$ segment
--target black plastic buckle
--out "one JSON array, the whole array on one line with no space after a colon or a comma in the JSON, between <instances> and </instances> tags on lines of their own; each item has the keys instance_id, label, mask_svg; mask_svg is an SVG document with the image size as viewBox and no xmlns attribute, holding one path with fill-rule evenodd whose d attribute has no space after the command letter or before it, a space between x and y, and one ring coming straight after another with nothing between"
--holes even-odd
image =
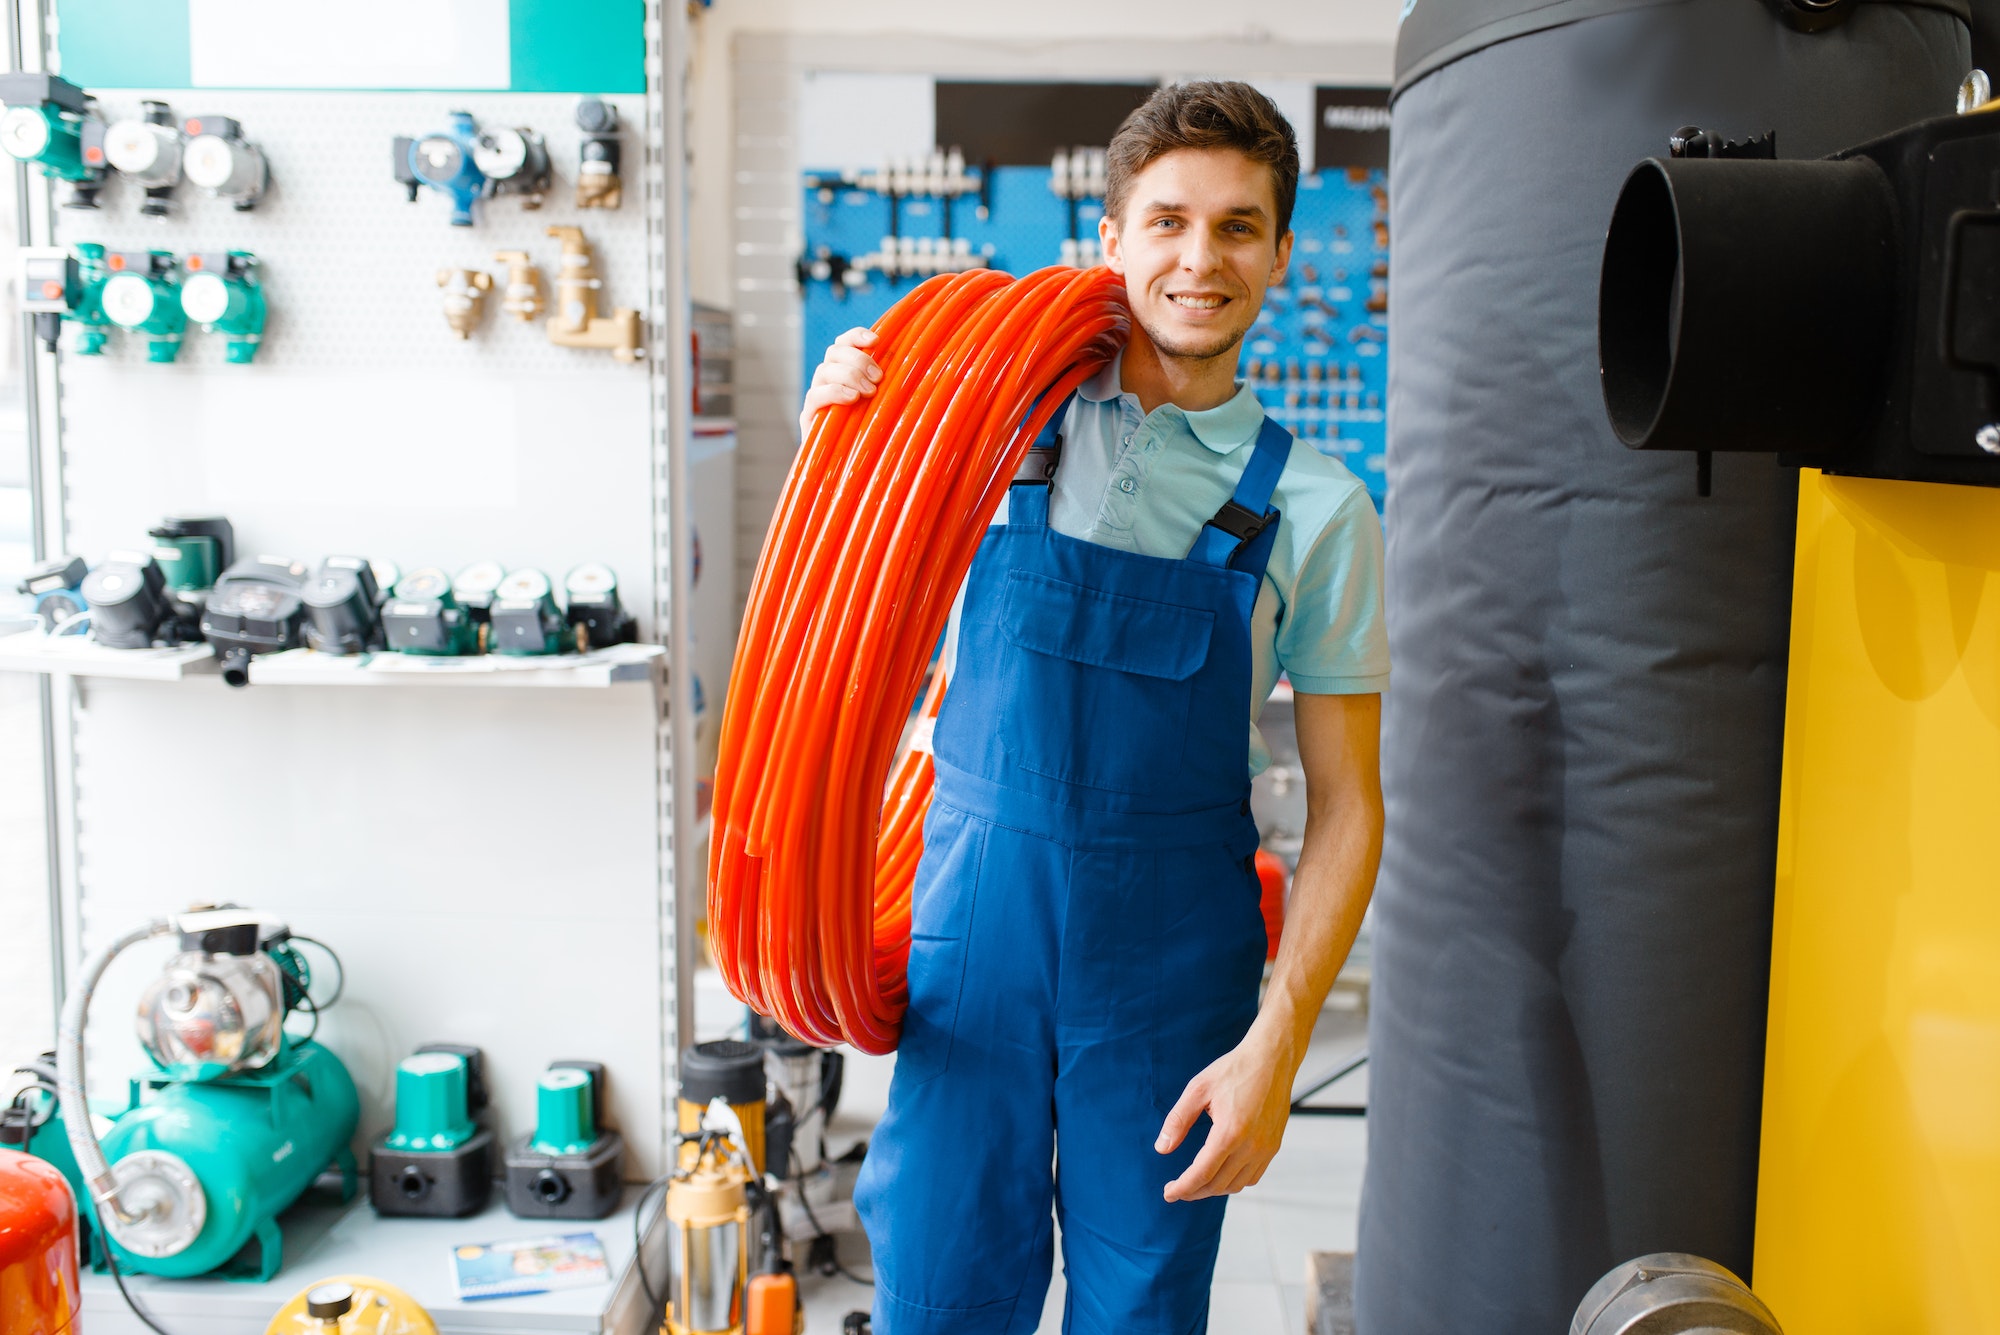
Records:
<instances>
[{"instance_id":1,"label":"black plastic buckle","mask_svg":"<svg viewBox=\"0 0 2000 1335\"><path fill-rule=\"evenodd\" d=\"M1232 498L1207 522L1243 543L1253 540L1269 526L1275 515L1271 512L1259 514L1238 503Z\"/></svg>"},{"instance_id":2,"label":"black plastic buckle","mask_svg":"<svg viewBox=\"0 0 2000 1335\"><path fill-rule=\"evenodd\" d=\"M1014 485L1050 485L1058 464L1060 452L1060 439L1058 436L1057 445L1045 448L1031 448L1024 457L1012 480Z\"/></svg>"}]
</instances>

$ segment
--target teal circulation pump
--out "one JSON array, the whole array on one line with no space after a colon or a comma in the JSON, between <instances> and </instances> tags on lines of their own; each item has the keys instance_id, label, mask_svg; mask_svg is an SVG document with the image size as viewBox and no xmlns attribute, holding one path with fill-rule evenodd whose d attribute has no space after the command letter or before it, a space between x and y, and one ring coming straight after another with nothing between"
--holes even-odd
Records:
<instances>
[{"instance_id":1,"label":"teal circulation pump","mask_svg":"<svg viewBox=\"0 0 2000 1335\"><path fill-rule=\"evenodd\" d=\"M189 254L184 265L186 273L178 294L185 319L206 329L220 332L226 336L225 359L230 364L252 363L259 347L266 320L266 304L255 255L243 250Z\"/></svg>"},{"instance_id":2,"label":"teal circulation pump","mask_svg":"<svg viewBox=\"0 0 2000 1335\"><path fill-rule=\"evenodd\" d=\"M0 116L0 147L16 160L39 165L46 178L67 182L72 190L64 206L95 209L105 174L104 126L88 93L63 79L44 73L14 72L0 74L0 102L6 109Z\"/></svg>"},{"instance_id":3,"label":"teal circulation pump","mask_svg":"<svg viewBox=\"0 0 2000 1335\"><path fill-rule=\"evenodd\" d=\"M111 253L105 261L110 274L101 292L102 310L111 323L146 337L148 362L172 363L179 353L187 320L180 298L181 270L172 252L156 250Z\"/></svg>"},{"instance_id":4,"label":"teal circulation pump","mask_svg":"<svg viewBox=\"0 0 2000 1335\"><path fill-rule=\"evenodd\" d=\"M124 934L90 959L64 1005L56 1060L57 1096L68 1156L47 1155L64 1170L121 1270L184 1278L222 1270L229 1278L269 1281L282 1263L283 1237L276 1217L330 1168L340 1172L343 1197L351 1198L357 1186L356 1166L348 1145L359 1119L356 1088L341 1060L314 1041L287 1033L284 1021L296 1009L314 1017L337 996L320 1001L311 996L311 972L289 927L265 915L227 906L155 920ZM133 945L161 936L178 936L180 951L143 992L137 1028L154 1068L134 1081L131 1101L99 1142L85 1098L84 1031L90 998L114 958Z\"/></svg>"},{"instance_id":5,"label":"teal circulation pump","mask_svg":"<svg viewBox=\"0 0 2000 1335\"><path fill-rule=\"evenodd\" d=\"M593 1061L563 1060L552 1063L538 1080L536 1130L512 1145L505 1157L506 1202L511 1213L523 1218L600 1219L617 1209L622 1193L624 1143L619 1133L603 1126L605 1066Z\"/></svg>"},{"instance_id":6,"label":"teal circulation pump","mask_svg":"<svg viewBox=\"0 0 2000 1335\"><path fill-rule=\"evenodd\" d=\"M403 1060L397 1067L395 1125L389 1136L372 1150L370 1170L370 1199L378 1213L387 1216L461 1217L482 1211L489 1202L494 1175L494 1133L477 1119L487 1105L481 1050L470 1045L430 1044Z\"/></svg>"}]
</instances>

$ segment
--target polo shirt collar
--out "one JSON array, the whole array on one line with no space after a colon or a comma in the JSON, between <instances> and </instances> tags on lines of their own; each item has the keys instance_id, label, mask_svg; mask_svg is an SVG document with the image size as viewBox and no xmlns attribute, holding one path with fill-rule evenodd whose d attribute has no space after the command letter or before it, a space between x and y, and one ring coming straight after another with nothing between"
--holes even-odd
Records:
<instances>
[{"instance_id":1,"label":"polo shirt collar","mask_svg":"<svg viewBox=\"0 0 2000 1335\"><path fill-rule=\"evenodd\" d=\"M1185 419L1196 438L1216 454L1229 454L1254 437L1261 426L1265 413L1255 390L1244 382L1232 398L1212 409L1192 412L1176 409ZM1089 402L1105 402L1120 397L1122 391L1122 353L1113 358L1101 371L1077 388L1078 397Z\"/></svg>"}]
</instances>

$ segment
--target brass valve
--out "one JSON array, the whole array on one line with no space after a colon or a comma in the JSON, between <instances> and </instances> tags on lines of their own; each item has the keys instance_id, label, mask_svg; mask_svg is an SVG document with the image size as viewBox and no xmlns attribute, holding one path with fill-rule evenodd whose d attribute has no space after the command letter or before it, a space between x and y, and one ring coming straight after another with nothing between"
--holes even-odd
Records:
<instances>
[{"instance_id":1,"label":"brass valve","mask_svg":"<svg viewBox=\"0 0 2000 1335\"><path fill-rule=\"evenodd\" d=\"M562 346L609 349L616 360L633 364L642 358L642 337L638 310L615 307L608 316L599 314L598 294L603 284L595 271L592 250L581 229L572 225L551 225L546 234L562 241L554 311L545 324L550 341Z\"/></svg>"},{"instance_id":2,"label":"brass valve","mask_svg":"<svg viewBox=\"0 0 2000 1335\"><path fill-rule=\"evenodd\" d=\"M468 339L482 318L485 298L492 285L492 276L482 271L448 267L438 270L436 282L442 290L442 308L448 324L461 339Z\"/></svg>"},{"instance_id":3,"label":"brass valve","mask_svg":"<svg viewBox=\"0 0 2000 1335\"><path fill-rule=\"evenodd\" d=\"M509 266L503 293L502 310L524 323L532 322L546 312L541 272L525 251L512 250L495 252L494 260Z\"/></svg>"}]
</instances>

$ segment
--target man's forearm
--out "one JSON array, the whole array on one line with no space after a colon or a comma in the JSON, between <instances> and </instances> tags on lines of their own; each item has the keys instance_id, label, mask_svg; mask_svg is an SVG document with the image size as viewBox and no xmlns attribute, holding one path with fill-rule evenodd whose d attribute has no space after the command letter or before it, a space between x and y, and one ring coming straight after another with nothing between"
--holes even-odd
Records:
<instances>
[{"instance_id":1,"label":"man's forearm","mask_svg":"<svg viewBox=\"0 0 2000 1335\"><path fill-rule=\"evenodd\" d=\"M1378 794L1350 793L1332 809L1310 814L1285 916L1281 945L1252 1035L1275 1048L1295 1072L1303 1057L1319 1012L1352 947L1371 895L1381 851L1383 815Z\"/></svg>"}]
</instances>

